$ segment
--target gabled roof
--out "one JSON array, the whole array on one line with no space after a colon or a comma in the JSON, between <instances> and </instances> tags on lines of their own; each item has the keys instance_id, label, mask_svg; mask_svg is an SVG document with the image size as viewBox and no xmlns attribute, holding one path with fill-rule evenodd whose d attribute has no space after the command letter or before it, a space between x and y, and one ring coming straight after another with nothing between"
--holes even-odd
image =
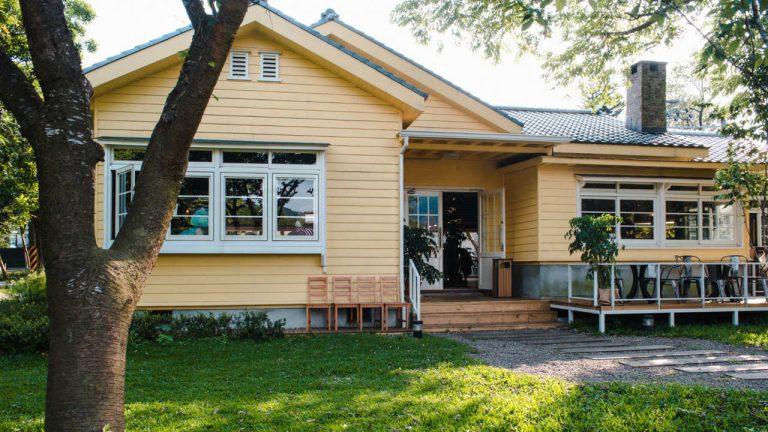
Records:
<instances>
[{"instance_id":1,"label":"gabled roof","mask_svg":"<svg viewBox=\"0 0 768 432\"><path fill-rule=\"evenodd\" d=\"M346 78L351 78L365 90L383 98L404 111L404 123L409 124L423 111L427 93L389 71L385 68L357 54L331 39L285 15L262 1L256 0L249 8L239 31L255 28L276 38L279 42L319 63ZM151 73L180 62L178 52L188 47L192 37L191 27L187 26L97 63L85 69L86 75L93 85L95 94L99 94Z\"/></svg>"},{"instance_id":2,"label":"gabled roof","mask_svg":"<svg viewBox=\"0 0 768 432\"><path fill-rule=\"evenodd\" d=\"M440 94L450 101L504 131L512 133L520 133L522 124L502 111L478 98L440 75L389 47L371 36L340 20L338 15L330 8L322 14L321 20L311 26L313 29L340 40L345 44L363 52L367 55L375 58L386 66L408 77L432 93Z\"/></svg>"}]
</instances>

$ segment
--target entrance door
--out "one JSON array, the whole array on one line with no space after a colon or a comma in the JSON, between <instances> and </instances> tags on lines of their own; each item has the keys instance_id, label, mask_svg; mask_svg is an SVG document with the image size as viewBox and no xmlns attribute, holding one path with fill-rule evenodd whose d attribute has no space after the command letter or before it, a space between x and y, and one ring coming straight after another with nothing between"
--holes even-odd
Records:
<instances>
[{"instance_id":1,"label":"entrance door","mask_svg":"<svg viewBox=\"0 0 768 432\"><path fill-rule=\"evenodd\" d=\"M479 259L479 285L480 289L484 289L491 290L493 281L492 268L492 260L495 258L503 258L505 254L504 245L505 239L503 190L490 190L482 193L480 198L481 224L481 241Z\"/></svg>"},{"instance_id":2,"label":"entrance door","mask_svg":"<svg viewBox=\"0 0 768 432\"><path fill-rule=\"evenodd\" d=\"M419 227L427 229L432 235L434 240L437 245L437 257L430 257L429 264L443 272L442 228L443 224L442 219L442 210L441 195L439 191L416 190L408 194L407 201L408 227ZM424 279L421 286L423 290L438 290L443 288L443 281L441 279L430 285Z\"/></svg>"}]
</instances>

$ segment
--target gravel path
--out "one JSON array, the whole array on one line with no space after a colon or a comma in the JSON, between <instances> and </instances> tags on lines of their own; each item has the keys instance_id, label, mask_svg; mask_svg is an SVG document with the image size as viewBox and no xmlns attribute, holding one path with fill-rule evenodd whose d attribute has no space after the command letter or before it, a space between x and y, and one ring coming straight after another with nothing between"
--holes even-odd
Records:
<instances>
[{"instance_id":1,"label":"gravel path","mask_svg":"<svg viewBox=\"0 0 768 432\"><path fill-rule=\"evenodd\" d=\"M617 381L631 383L666 383L699 384L714 387L723 387L745 389L768 390L768 380L742 380L729 377L721 373L688 373L676 371L668 366L640 368L623 365L617 360L598 360L586 359L584 354L570 354L562 352L550 345L539 345L508 339L525 332L506 332L454 333L443 334L443 336L466 343L477 349L473 355L491 365L509 369L516 372L526 373L549 377L556 377L575 382L596 382ZM551 330L545 335L556 337L564 333L576 336L592 337L607 342L624 342L633 345L674 345L676 350L722 350L729 354L739 354L766 355L768 352L757 348L742 348L707 340L683 338L671 338L632 336L605 336L581 335L565 330Z\"/></svg>"}]
</instances>

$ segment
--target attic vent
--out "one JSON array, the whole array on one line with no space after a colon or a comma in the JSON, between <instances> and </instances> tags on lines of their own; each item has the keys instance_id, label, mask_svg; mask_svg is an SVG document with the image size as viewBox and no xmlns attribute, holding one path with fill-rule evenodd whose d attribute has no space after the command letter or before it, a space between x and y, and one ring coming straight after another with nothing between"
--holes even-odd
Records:
<instances>
[{"instance_id":1,"label":"attic vent","mask_svg":"<svg viewBox=\"0 0 768 432\"><path fill-rule=\"evenodd\" d=\"M262 52L260 55L260 80L267 81L279 81L279 53Z\"/></svg>"},{"instance_id":2,"label":"attic vent","mask_svg":"<svg viewBox=\"0 0 768 432\"><path fill-rule=\"evenodd\" d=\"M249 71L248 62L249 53L244 51L230 51L230 62L229 79L237 79L246 80L250 79L249 75Z\"/></svg>"}]
</instances>

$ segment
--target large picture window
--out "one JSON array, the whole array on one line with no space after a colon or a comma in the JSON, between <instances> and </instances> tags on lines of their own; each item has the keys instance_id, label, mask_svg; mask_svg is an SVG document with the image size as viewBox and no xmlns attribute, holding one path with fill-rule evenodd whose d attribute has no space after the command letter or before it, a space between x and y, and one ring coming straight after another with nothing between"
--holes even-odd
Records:
<instances>
[{"instance_id":1,"label":"large picture window","mask_svg":"<svg viewBox=\"0 0 768 432\"><path fill-rule=\"evenodd\" d=\"M738 215L733 206L726 206L715 199L716 194L711 186L698 183L687 184L678 181L666 182L661 179L657 182L619 182L587 181L579 186L580 214L598 216L604 214L611 214L621 218L621 224L616 227L617 238L626 244L665 246L676 247L693 244L702 245L735 245L738 241Z\"/></svg>"},{"instance_id":2,"label":"large picture window","mask_svg":"<svg viewBox=\"0 0 768 432\"><path fill-rule=\"evenodd\" d=\"M322 196L322 151L272 151L268 149L195 149L190 152L189 166L172 217L163 252L186 253L203 252L261 253L320 253L323 236L320 230L320 208ZM127 215L145 151L142 147L110 147L109 151L110 195L106 210L111 211L108 243L115 238Z\"/></svg>"}]
</instances>

